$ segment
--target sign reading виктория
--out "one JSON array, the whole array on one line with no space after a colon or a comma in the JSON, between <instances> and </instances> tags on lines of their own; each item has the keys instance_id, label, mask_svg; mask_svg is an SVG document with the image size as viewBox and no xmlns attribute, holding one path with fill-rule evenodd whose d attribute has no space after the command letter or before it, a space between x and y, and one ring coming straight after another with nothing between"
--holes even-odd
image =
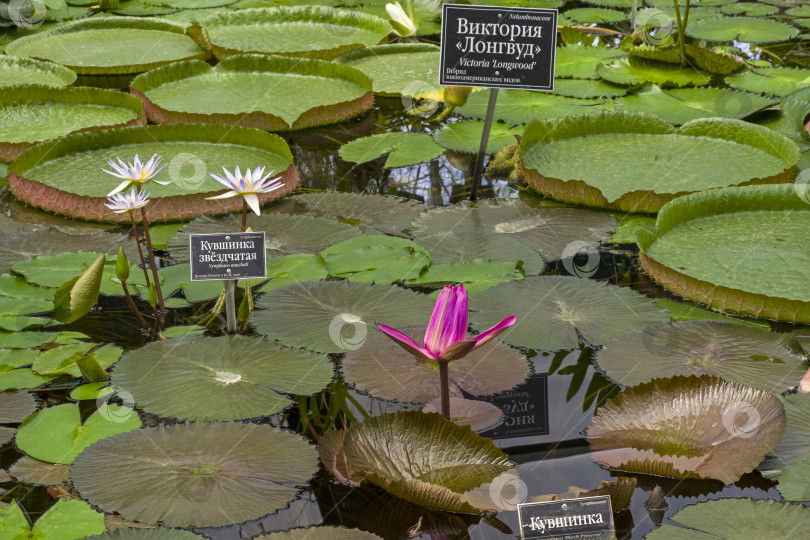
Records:
<instances>
[{"instance_id":1,"label":"sign reading \u0432\u0438\u043a\u0442\u043e\u0440\u0438\u044f","mask_svg":"<svg viewBox=\"0 0 810 540\"><path fill-rule=\"evenodd\" d=\"M440 85L453 86L526 89L533 90L553 90L557 16L557 9L521 8L444 4L442 13Z\"/></svg>"},{"instance_id":2,"label":"sign reading \u0432\u0438\u043a\u0442\u043e\u0440\u0438\u044f","mask_svg":"<svg viewBox=\"0 0 810 540\"><path fill-rule=\"evenodd\" d=\"M191 278L192 281L266 278L266 273L265 231L257 232L218 234L189 234Z\"/></svg>"},{"instance_id":3,"label":"sign reading \u0432\u0438\u043a\u0442\u043e\u0440\u0438\u044f","mask_svg":"<svg viewBox=\"0 0 810 540\"><path fill-rule=\"evenodd\" d=\"M525 540L542 539L591 540L604 540L615 539L615 534L610 497L605 495L601 496L523 504L518 505L518 516L521 529L521 538Z\"/></svg>"}]
</instances>

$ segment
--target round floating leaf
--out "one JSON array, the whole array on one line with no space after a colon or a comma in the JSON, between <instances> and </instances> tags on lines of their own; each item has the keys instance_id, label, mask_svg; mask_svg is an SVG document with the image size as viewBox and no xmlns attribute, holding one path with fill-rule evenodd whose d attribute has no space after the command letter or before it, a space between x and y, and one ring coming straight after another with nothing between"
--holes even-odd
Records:
<instances>
[{"instance_id":1,"label":"round floating leaf","mask_svg":"<svg viewBox=\"0 0 810 540\"><path fill-rule=\"evenodd\" d=\"M576 8L565 11L564 15L575 22L588 24L589 23L614 23L623 21L627 19L627 14L623 12L614 9L598 8Z\"/></svg>"},{"instance_id":2,"label":"round floating leaf","mask_svg":"<svg viewBox=\"0 0 810 540\"><path fill-rule=\"evenodd\" d=\"M631 386L658 378L680 375L715 375L731 381L778 394L794 387L806 370L805 360L789 351L785 336L735 324L713 321L685 321L646 327L607 345L597 353L597 362L609 377L623 385Z\"/></svg>"},{"instance_id":3,"label":"round floating leaf","mask_svg":"<svg viewBox=\"0 0 810 540\"><path fill-rule=\"evenodd\" d=\"M31 57L54 62L65 66L79 74L132 74L147 71L168 63L197 58L204 58L208 55L185 35L184 26L158 19L145 20L139 18L117 17L102 17L82 20L59 25L53 28L15 40L6 47L5 53L11 56Z\"/></svg>"},{"instance_id":4,"label":"round floating leaf","mask_svg":"<svg viewBox=\"0 0 810 540\"><path fill-rule=\"evenodd\" d=\"M345 380L359 390L381 399L417 403L424 403L439 397L439 375L437 363L418 359L394 343L376 328L361 346L349 351L340 366ZM460 397L460 389L472 395L489 395L508 390L524 382L530 371L526 358L522 354L498 341L494 341L477 349L462 359L451 361L448 365L452 393ZM417 342L421 342L426 330L426 326L397 326L396 328L410 336Z\"/></svg>"},{"instance_id":5,"label":"round floating leaf","mask_svg":"<svg viewBox=\"0 0 810 540\"><path fill-rule=\"evenodd\" d=\"M445 125L434 133L434 139L440 145L448 149L466 153L477 153L479 148L483 132L484 122L480 121L462 121ZM496 153L504 147L514 143L516 135L521 135L523 126L510 126L498 123L493 123L491 128L486 148L486 152L491 154Z\"/></svg>"},{"instance_id":6,"label":"round floating leaf","mask_svg":"<svg viewBox=\"0 0 810 540\"><path fill-rule=\"evenodd\" d=\"M599 409L588 429L588 438L594 460L614 469L682 478L702 478L719 480L727 484L735 482L744 474L753 470L776 445L785 430L785 412L778 398L768 393L714 377L687 377L677 376L653 381L626 389Z\"/></svg>"},{"instance_id":7,"label":"round floating leaf","mask_svg":"<svg viewBox=\"0 0 810 540\"><path fill-rule=\"evenodd\" d=\"M788 501L795 502L799 502L810 501L810 470L810 459L806 459L789 465L785 470L778 478L778 489L783 498Z\"/></svg>"},{"instance_id":8,"label":"round floating leaf","mask_svg":"<svg viewBox=\"0 0 810 540\"><path fill-rule=\"evenodd\" d=\"M698 69L717 74L728 75L743 66L742 62L730 52L721 50L714 50L690 44L686 44L684 48L688 62ZM681 61L681 52L680 47L673 45L662 47L653 46L645 43L635 44L632 37L629 36L620 42L621 50L628 52L630 55L679 65ZM664 22L673 20L663 17ZM690 10L690 21L693 15ZM652 19L648 24L653 23Z\"/></svg>"},{"instance_id":9,"label":"round floating leaf","mask_svg":"<svg viewBox=\"0 0 810 540\"><path fill-rule=\"evenodd\" d=\"M0 349L0 363L7 363L6 353L21 353L22 351L12 349L26 349L39 346L50 343L65 344L77 343L81 340L90 338L83 333L66 331L66 332L21 331L7 334L0 333L3 339L2 344L7 349ZM33 359L29 359L28 361L18 365L30 364ZM35 354L39 351L26 351L26 352Z\"/></svg>"},{"instance_id":10,"label":"round floating leaf","mask_svg":"<svg viewBox=\"0 0 810 540\"><path fill-rule=\"evenodd\" d=\"M508 124L527 124L534 120L561 117L589 112L600 103L600 100L583 100L546 93L521 90L500 90L496 104L494 115L495 120L502 121ZM473 118L484 119L487 110L488 96L486 92L477 92L471 94L465 105L455 109L459 114ZM461 147L461 151L477 153L483 123L470 124L476 126L476 130L468 129L473 132L466 136L467 142ZM499 124L493 124L490 139L490 145L495 134L508 128ZM514 138L506 137L501 147L514 142ZM442 129L448 128L459 124L451 124ZM474 141L476 131L478 135L478 141ZM513 131L516 136L522 133Z\"/></svg>"},{"instance_id":11,"label":"round floating leaf","mask_svg":"<svg viewBox=\"0 0 810 540\"><path fill-rule=\"evenodd\" d=\"M50 312L53 308L53 303L45 299L29 298L20 297L16 298L4 297L0 297L0 316L12 316Z\"/></svg>"},{"instance_id":12,"label":"round floating leaf","mask_svg":"<svg viewBox=\"0 0 810 540\"><path fill-rule=\"evenodd\" d=\"M227 58L214 67L201 60L174 63L138 76L131 84L132 91L144 100L144 108L150 120L159 123L193 122L237 125L273 131L295 130L343 121L369 109L373 102L371 80L361 72L348 66L321 60L282 57L273 55L241 55Z\"/></svg>"},{"instance_id":13,"label":"round floating leaf","mask_svg":"<svg viewBox=\"0 0 810 540\"><path fill-rule=\"evenodd\" d=\"M9 424L20 423L37 409L37 403L35 398L30 392L24 391L19 391L15 392L0 392L0 424Z\"/></svg>"},{"instance_id":14,"label":"round floating leaf","mask_svg":"<svg viewBox=\"0 0 810 540\"><path fill-rule=\"evenodd\" d=\"M49 486L62 484L70 481L69 472L69 468L65 465L59 465L38 460L29 456L23 456L12 465L9 469L9 474L18 481L24 483L29 484Z\"/></svg>"},{"instance_id":15,"label":"round floating leaf","mask_svg":"<svg viewBox=\"0 0 810 540\"><path fill-rule=\"evenodd\" d=\"M238 164L260 165L276 171L284 184L282 188L259 196L262 203L284 196L294 189L298 180L289 147L279 136L251 129L228 126L177 125L123 128L71 135L30 148L18 157L10 168L8 181L15 196L31 205L71 217L90 220L128 222L130 218L127 212L117 214L105 206L107 195L120 181L101 170L108 161L120 158L130 162L135 154L145 157L159 154L167 166L155 176L155 180L170 183L155 190L146 209L151 221L187 219L205 214L220 214L242 209L241 197L213 200L205 199L223 191L222 185L208 175L209 171L221 172L222 166L232 171ZM130 261L136 260L137 256L128 255Z\"/></svg>"},{"instance_id":16,"label":"round floating leaf","mask_svg":"<svg viewBox=\"0 0 810 540\"><path fill-rule=\"evenodd\" d=\"M317 540L321 539L326 540L378 540L381 538L374 534L356 529L348 529L339 527L317 526L319 527L299 528L284 532L275 532L268 535L260 535L253 540Z\"/></svg>"},{"instance_id":17,"label":"round floating leaf","mask_svg":"<svg viewBox=\"0 0 810 540\"><path fill-rule=\"evenodd\" d=\"M82 343L80 344L66 345L41 352L34 362L32 370L41 375L47 375L68 374L78 378L82 376L77 363L82 357L89 356L93 358L102 368L106 368L118 361L122 353L121 349L110 344L96 349L88 355L89 350L99 345L95 343Z\"/></svg>"},{"instance_id":18,"label":"round floating leaf","mask_svg":"<svg viewBox=\"0 0 810 540\"><path fill-rule=\"evenodd\" d=\"M417 411L402 411L372 417L344 432L331 432L320 440L326 445L319 449L322 463L334 473L336 455L345 462L352 482L368 481L405 500L430 508L455 512L478 513L490 509L470 505L464 494L491 481L504 472L512 470L508 457L489 440L476 435L467 427L458 426L436 414L427 414ZM491 499L489 505L495 507Z\"/></svg>"},{"instance_id":19,"label":"round floating leaf","mask_svg":"<svg viewBox=\"0 0 810 540\"><path fill-rule=\"evenodd\" d=\"M501 422L504 414L502 410L490 403L484 401L472 400L456 397L450 397L450 418L456 425L468 426L474 431L478 432L493 428ZM441 398L435 398L428 403L422 408L422 412L427 413L441 413Z\"/></svg>"},{"instance_id":20,"label":"round floating leaf","mask_svg":"<svg viewBox=\"0 0 810 540\"><path fill-rule=\"evenodd\" d=\"M327 192L299 195L292 198L296 205L296 211L300 205L303 213L319 216L358 226L362 229L376 229L384 233L402 236L403 232L418 215L428 208L426 205L400 198L376 195L349 193Z\"/></svg>"},{"instance_id":21,"label":"round floating leaf","mask_svg":"<svg viewBox=\"0 0 810 540\"><path fill-rule=\"evenodd\" d=\"M43 376L32 372L30 368L18 368L9 361L8 354L3 354L10 349L0 349L0 391L15 389L25 389L38 387L56 378L56 375L50 376ZM0 335L0 337L4 340L3 345L14 345L7 342L8 336L4 335ZM11 335L16 337L20 333L16 333ZM23 363L30 363L30 358Z\"/></svg>"},{"instance_id":22,"label":"round floating leaf","mask_svg":"<svg viewBox=\"0 0 810 540\"><path fill-rule=\"evenodd\" d=\"M126 406L110 405L94 412L82 425L79 404L63 404L42 409L27 418L21 425L17 434L16 443L18 447L32 457L53 463L70 464L85 448L102 439L139 428L142 424L137 414Z\"/></svg>"},{"instance_id":23,"label":"round floating leaf","mask_svg":"<svg viewBox=\"0 0 810 540\"><path fill-rule=\"evenodd\" d=\"M199 540L203 537L187 530L169 529L158 527L149 529L135 528L121 528L111 532L106 532L100 535L96 536L87 537L87 540Z\"/></svg>"},{"instance_id":24,"label":"round floating leaf","mask_svg":"<svg viewBox=\"0 0 810 540\"><path fill-rule=\"evenodd\" d=\"M77 132L123 126L140 125L144 123L142 103L136 97L121 92L91 88L59 88L26 85L4 88L0 99L0 160L11 161L25 149L39 142Z\"/></svg>"},{"instance_id":25,"label":"round floating leaf","mask_svg":"<svg viewBox=\"0 0 810 540\"><path fill-rule=\"evenodd\" d=\"M439 47L425 43L402 43L404 44L385 45L369 47L350 52L339 57L336 61L359 70L367 75L372 81L374 93L385 97L414 96L428 89L435 89L439 73Z\"/></svg>"},{"instance_id":26,"label":"round floating leaf","mask_svg":"<svg viewBox=\"0 0 810 540\"><path fill-rule=\"evenodd\" d=\"M571 44L557 48L555 64L555 78L579 78L596 79L600 77L595 70L597 65L626 55L620 49ZM503 97L499 93L499 99Z\"/></svg>"},{"instance_id":27,"label":"round floating leaf","mask_svg":"<svg viewBox=\"0 0 810 540\"><path fill-rule=\"evenodd\" d=\"M601 6L615 8L621 8L628 9L632 7L632 0L587 0L585 3L592 5L596 5Z\"/></svg>"},{"instance_id":28,"label":"round floating leaf","mask_svg":"<svg viewBox=\"0 0 810 540\"><path fill-rule=\"evenodd\" d=\"M98 534L105 531L104 514L96 511L87 503L76 499L68 500L60 499L34 522L33 528L29 527L29 523L16 500L10 505L0 509L0 536L11 539L24 538L46 538L50 540L72 540L85 537L91 534Z\"/></svg>"},{"instance_id":29,"label":"round floating leaf","mask_svg":"<svg viewBox=\"0 0 810 540\"><path fill-rule=\"evenodd\" d=\"M347 161L358 163L364 163L375 159L383 155L388 154L385 164L385 168L403 167L431 160L442 154L444 149L436 143L430 135L421 133L405 132L406 133L390 132L360 138L343 145L339 151L341 158Z\"/></svg>"},{"instance_id":30,"label":"round floating leaf","mask_svg":"<svg viewBox=\"0 0 810 540\"><path fill-rule=\"evenodd\" d=\"M534 123L526 129L520 146L521 168L528 183L539 192L565 202L617 209L630 212L657 212L664 203L682 194L738 184L790 182L792 169L798 158L797 147L793 141L767 128L732 119L709 118L690 121L677 129L663 120L647 114L612 111ZM730 169L725 165L731 161L741 166Z\"/></svg>"},{"instance_id":31,"label":"round floating leaf","mask_svg":"<svg viewBox=\"0 0 810 540\"><path fill-rule=\"evenodd\" d=\"M430 263L430 257L425 249L409 240L396 237L376 235L366 235L349 239L329 247L320 253L330 274L335 276L346 277L351 281L389 284L398 281L417 278Z\"/></svg>"},{"instance_id":32,"label":"round floating leaf","mask_svg":"<svg viewBox=\"0 0 810 540\"><path fill-rule=\"evenodd\" d=\"M285 6L263 9L250 9L235 11L222 10L189 28L189 33L207 48L211 49L218 59L245 53L275 54L296 57L319 58L327 61L352 50L384 42L391 29L389 23L384 19L356 11L342 10L324 6Z\"/></svg>"},{"instance_id":33,"label":"round floating leaf","mask_svg":"<svg viewBox=\"0 0 810 540\"><path fill-rule=\"evenodd\" d=\"M780 105L782 110L760 123L789 137L796 142L804 153L797 166L800 170L807 168L806 160L808 155L805 151L810 147L810 133L807 126L810 121L810 87L804 87L782 98Z\"/></svg>"},{"instance_id":34,"label":"round floating leaf","mask_svg":"<svg viewBox=\"0 0 810 540\"><path fill-rule=\"evenodd\" d=\"M800 6L792 7L784 12L787 15L797 17L806 17L810 16L810 5L804 5Z\"/></svg>"},{"instance_id":35,"label":"round floating leaf","mask_svg":"<svg viewBox=\"0 0 810 540\"><path fill-rule=\"evenodd\" d=\"M759 467L765 476L771 477L780 473L787 467L793 464L810 458L810 395L798 393L788 395L780 398L784 407L787 419L787 426L784 435L767 460Z\"/></svg>"},{"instance_id":36,"label":"round floating leaf","mask_svg":"<svg viewBox=\"0 0 810 540\"><path fill-rule=\"evenodd\" d=\"M505 238L501 248L512 250L509 241L517 240L537 251L548 261L570 254L566 251L578 252L589 245L592 250L601 242L607 239L615 224L615 220L607 213L579 209L532 206L520 200L511 199L464 203L430 210L414 221L412 229L415 235L424 235L440 231L448 231L434 234L445 236L440 242L437 235L424 247L439 253L436 262L455 262L455 258L447 261L448 256L441 254L449 250L451 254L457 249L474 249L462 247L470 244L454 244L455 237L447 234L486 233ZM497 261L510 260L497 256L498 250L484 249L485 243L478 253ZM527 274L538 273L533 271L537 267L533 265L524 265ZM469 261L470 254L457 262Z\"/></svg>"},{"instance_id":37,"label":"round floating leaf","mask_svg":"<svg viewBox=\"0 0 810 540\"><path fill-rule=\"evenodd\" d=\"M592 346L602 345L635 329L651 324L668 320L669 316L652 301L628 288L613 286L587 279L557 276L530 277L496 286L481 293L471 300L470 321L474 329L482 331L496 324L506 316L515 315L518 322L499 336L504 341L515 346L549 350L577 348L580 336Z\"/></svg>"},{"instance_id":38,"label":"round floating leaf","mask_svg":"<svg viewBox=\"0 0 810 540\"><path fill-rule=\"evenodd\" d=\"M719 9L725 14L730 15L744 15L752 17L755 17L771 15L778 12L779 8L775 6L754 2L737 2L725 5ZM790 14L790 10L788 10L786 14Z\"/></svg>"},{"instance_id":39,"label":"round floating leaf","mask_svg":"<svg viewBox=\"0 0 810 540\"><path fill-rule=\"evenodd\" d=\"M0 276L0 296L7 297L12 297L28 299L33 299L52 300L54 291L51 289L30 284L25 281L23 277L17 275L5 274Z\"/></svg>"},{"instance_id":40,"label":"round floating leaf","mask_svg":"<svg viewBox=\"0 0 810 540\"><path fill-rule=\"evenodd\" d=\"M709 540L717 538L788 538L802 536L810 523L810 509L804 507L771 500L753 500L749 498L731 498L700 502L680 510L671 519L684 527L667 524L647 534L648 540Z\"/></svg>"},{"instance_id":41,"label":"round floating leaf","mask_svg":"<svg viewBox=\"0 0 810 540\"><path fill-rule=\"evenodd\" d=\"M554 93L560 95L575 98L585 99L589 98L610 97L616 97L625 95L630 90L626 87L613 84L602 80L582 79L555 79L554 86Z\"/></svg>"},{"instance_id":42,"label":"round floating leaf","mask_svg":"<svg viewBox=\"0 0 810 540\"><path fill-rule=\"evenodd\" d=\"M636 86L648 82L667 87L700 86L708 83L710 78L708 74L692 68L684 68L680 66L637 57L627 57L598 65L595 72L604 79L615 84Z\"/></svg>"},{"instance_id":43,"label":"round floating leaf","mask_svg":"<svg viewBox=\"0 0 810 540\"><path fill-rule=\"evenodd\" d=\"M527 275L537 274L543 271L544 262L538 253L528 245L517 238L510 237L505 234L499 234L482 230L473 231L441 232L417 237L414 241L428 250L431 257L433 266L447 264L471 263L482 260L488 260L494 262L521 262L521 266ZM422 227L420 222L420 229L428 227ZM481 204L479 208L485 205Z\"/></svg>"},{"instance_id":44,"label":"round floating leaf","mask_svg":"<svg viewBox=\"0 0 810 540\"><path fill-rule=\"evenodd\" d=\"M83 452L71 466L71 478L83 497L108 512L116 512L126 519L153 524L159 522L172 527L215 527L258 518L287 506L317 470L317 455L315 449L299 436L267 425L232 423L192 423L141 429L100 441Z\"/></svg>"},{"instance_id":45,"label":"round floating leaf","mask_svg":"<svg viewBox=\"0 0 810 540\"><path fill-rule=\"evenodd\" d=\"M378 322L394 327L412 324L422 324L429 318L434 304L429 297L394 287L362 283L340 282L321 282L301 283L284 287L265 294L256 301L257 310L252 314L251 321L259 332L288 346L306 348L317 352L336 353L354 349L362 344L368 333L368 327Z\"/></svg>"},{"instance_id":46,"label":"round floating leaf","mask_svg":"<svg viewBox=\"0 0 810 540\"><path fill-rule=\"evenodd\" d=\"M185 336L161 342L155 342L128 353L116 366L111 379L112 384L128 391L138 407L160 416L192 421L236 420L273 414L291 405L290 395L309 395L322 391L333 379L333 366L326 357L298 350L286 349L259 339L235 335L218 337ZM204 394L205 400L196 399Z\"/></svg>"},{"instance_id":47,"label":"round floating leaf","mask_svg":"<svg viewBox=\"0 0 810 540\"><path fill-rule=\"evenodd\" d=\"M471 297L486 289L498 284L522 278L525 273L519 268L519 263L501 262L493 262L479 259L470 263L432 265L417 278L407 281L408 284L419 284L437 287L459 283L464 284L466 290Z\"/></svg>"},{"instance_id":48,"label":"round floating leaf","mask_svg":"<svg viewBox=\"0 0 810 540\"><path fill-rule=\"evenodd\" d=\"M801 88L810 86L810 69L798 69L783 67L768 67L766 68L759 68L726 77L725 81L730 86L747 91L780 96L785 96Z\"/></svg>"},{"instance_id":49,"label":"round floating leaf","mask_svg":"<svg viewBox=\"0 0 810 540\"><path fill-rule=\"evenodd\" d=\"M99 397L114 392L109 386L109 383L105 381L82 384L74 389L68 394L70 398L77 401L82 400L94 400Z\"/></svg>"},{"instance_id":50,"label":"round floating leaf","mask_svg":"<svg viewBox=\"0 0 810 540\"><path fill-rule=\"evenodd\" d=\"M0 59L0 87L5 87L17 85L43 85L55 87L61 87L70 85L76 80L77 75L69 69L54 63L25 58L2 55Z\"/></svg>"},{"instance_id":51,"label":"round floating leaf","mask_svg":"<svg viewBox=\"0 0 810 540\"><path fill-rule=\"evenodd\" d=\"M792 322L810 322L810 296L802 283L807 272L806 262L810 257L804 237L805 228L810 222L810 210L800 185L750 186L743 188L726 188L682 197L666 205L659 215L656 227L657 238L649 236L640 242L642 265L649 274L666 288L691 300L706 304L715 309ZM683 242L688 237L688 249Z\"/></svg>"},{"instance_id":52,"label":"round floating leaf","mask_svg":"<svg viewBox=\"0 0 810 540\"><path fill-rule=\"evenodd\" d=\"M327 278L329 273L323 260L320 256L308 254L296 254L283 257L278 257L267 260L267 277L271 280L259 289L259 292L268 292L284 286L300 282L317 281Z\"/></svg>"},{"instance_id":53,"label":"round floating leaf","mask_svg":"<svg viewBox=\"0 0 810 540\"><path fill-rule=\"evenodd\" d=\"M719 17L702 20L688 25L686 32L689 36L710 41L733 41L747 43L767 43L788 40L798 35L799 31L794 26L769 19L750 17Z\"/></svg>"},{"instance_id":54,"label":"round floating leaf","mask_svg":"<svg viewBox=\"0 0 810 540\"><path fill-rule=\"evenodd\" d=\"M46 287L59 287L64 281L65 276L80 273L93 264L98 258L100 254L94 253L77 252L75 253L64 253L56 255L41 255L34 259L23 260L13 264L12 269L26 278L29 282Z\"/></svg>"}]
</instances>

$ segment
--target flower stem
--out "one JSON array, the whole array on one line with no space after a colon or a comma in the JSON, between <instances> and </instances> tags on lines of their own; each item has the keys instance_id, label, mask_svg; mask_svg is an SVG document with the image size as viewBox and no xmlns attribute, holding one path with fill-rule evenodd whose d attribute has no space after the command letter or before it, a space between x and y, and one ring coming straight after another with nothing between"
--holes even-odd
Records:
<instances>
[{"instance_id":1,"label":"flower stem","mask_svg":"<svg viewBox=\"0 0 810 540\"><path fill-rule=\"evenodd\" d=\"M141 211L149 259L150 266L152 273L155 288L158 296L159 314L158 320L159 328L162 329L166 311L163 297L155 262L154 252L151 241L148 223L148 218L145 210L142 206Z\"/></svg>"},{"instance_id":2,"label":"flower stem","mask_svg":"<svg viewBox=\"0 0 810 540\"><path fill-rule=\"evenodd\" d=\"M247 201L243 199L242 211L241 232L245 232L247 228L247 223L246 223L248 211L248 206Z\"/></svg>"},{"instance_id":3,"label":"flower stem","mask_svg":"<svg viewBox=\"0 0 810 540\"><path fill-rule=\"evenodd\" d=\"M449 373L448 368L449 362L445 361L439 361L440 383L441 409L441 413L446 420L450 420L449 388Z\"/></svg>"},{"instance_id":4,"label":"flower stem","mask_svg":"<svg viewBox=\"0 0 810 540\"><path fill-rule=\"evenodd\" d=\"M685 66L686 62L686 58L684 38L684 21L682 20L678 3L678 0L673 0L676 17L678 28L678 40L681 59L681 67Z\"/></svg>"},{"instance_id":5,"label":"flower stem","mask_svg":"<svg viewBox=\"0 0 810 540\"><path fill-rule=\"evenodd\" d=\"M134 216L134 212L129 212L131 219L133 232L137 247L140 258L142 270L143 270L147 288L149 287L150 281L142 249L140 242L139 234L138 234L135 220Z\"/></svg>"},{"instance_id":6,"label":"flower stem","mask_svg":"<svg viewBox=\"0 0 810 540\"><path fill-rule=\"evenodd\" d=\"M149 331L149 328L144 319L142 315L135 304L132 298L127 286L125 282L122 282L121 284L125 294L126 300L130 308L134 313L139 323L145 331Z\"/></svg>"}]
</instances>

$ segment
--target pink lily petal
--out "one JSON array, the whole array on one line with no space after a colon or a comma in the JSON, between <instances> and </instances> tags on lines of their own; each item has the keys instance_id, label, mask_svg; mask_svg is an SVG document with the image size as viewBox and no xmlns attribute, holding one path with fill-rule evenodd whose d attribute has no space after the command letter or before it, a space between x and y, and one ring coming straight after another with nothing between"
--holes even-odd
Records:
<instances>
[{"instance_id":1,"label":"pink lily petal","mask_svg":"<svg viewBox=\"0 0 810 540\"><path fill-rule=\"evenodd\" d=\"M467 340L463 341L458 341L447 347L443 353L442 353L440 361L448 361L460 359L466 356L476 348L478 344L475 340Z\"/></svg>"},{"instance_id":2,"label":"pink lily petal","mask_svg":"<svg viewBox=\"0 0 810 540\"><path fill-rule=\"evenodd\" d=\"M410 353L420 358L432 360L440 360L437 356L433 355L430 351L418 345L415 341L405 334L385 325L377 323L378 328L399 345Z\"/></svg>"},{"instance_id":3,"label":"pink lily petal","mask_svg":"<svg viewBox=\"0 0 810 540\"><path fill-rule=\"evenodd\" d=\"M798 387L798 391L801 393L810 393L810 370L808 370L801 380Z\"/></svg>"},{"instance_id":4,"label":"pink lily petal","mask_svg":"<svg viewBox=\"0 0 810 540\"><path fill-rule=\"evenodd\" d=\"M424 346L435 355L439 356L444 350L455 342L466 339L467 327L467 313L468 309L467 294L462 285L457 286L446 286L439 295L424 339Z\"/></svg>"},{"instance_id":5,"label":"pink lily petal","mask_svg":"<svg viewBox=\"0 0 810 540\"><path fill-rule=\"evenodd\" d=\"M473 339L477 342L476 349L505 330L515 324L516 320L516 316L513 315L506 318L496 325L476 336Z\"/></svg>"}]
</instances>

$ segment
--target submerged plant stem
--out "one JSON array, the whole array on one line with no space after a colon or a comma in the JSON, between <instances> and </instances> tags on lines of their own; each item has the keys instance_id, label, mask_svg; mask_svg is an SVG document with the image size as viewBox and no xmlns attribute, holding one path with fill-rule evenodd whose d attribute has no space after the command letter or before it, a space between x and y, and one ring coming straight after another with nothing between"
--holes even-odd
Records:
<instances>
[{"instance_id":1,"label":"submerged plant stem","mask_svg":"<svg viewBox=\"0 0 810 540\"><path fill-rule=\"evenodd\" d=\"M450 420L449 389L449 372L448 368L449 362L445 361L439 361L440 383L441 413L446 420Z\"/></svg>"},{"instance_id":2,"label":"submerged plant stem","mask_svg":"<svg viewBox=\"0 0 810 540\"><path fill-rule=\"evenodd\" d=\"M144 228L144 232L147 245L150 266L152 273L155 288L157 293L159 309L158 324L159 329L163 329L163 323L166 311L163 297L155 262L154 252L151 241L148 223L148 218L145 209L141 207L141 212Z\"/></svg>"},{"instance_id":3,"label":"submerged plant stem","mask_svg":"<svg viewBox=\"0 0 810 540\"><path fill-rule=\"evenodd\" d=\"M678 43L680 52L681 60L681 66L684 67L686 63L686 58L684 38L685 20L681 18L680 9L679 10L678 0L673 0L676 17L677 21L678 29ZM687 1L687 13L688 11L688 0Z\"/></svg>"},{"instance_id":4,"label":"submerged plant stem","mask_svg":"<svg viewBox=\"0 0 810 540\"><path fill-rule=\"evenodd\" d=\"M137 246L140 259L141 263L141 267L144 273L147 289L151 282L148 273L140 241L139 235L137 231L136 222L134 216L134 212L129 212L131 219L132 227L135 241Z\"/></svg>"},{"instance_id":5,"label":"submerged plant stem","mask_svg":"<svg viewBox=\"0 0 810 540\"><path fill-rule=\"evenodd\" d=\"M144 330L149 331L149 328L142 315L135 304L132 298L127 286L125 282L121 283L124 292L126 300L130 308L136 316L137 320Z\"/></svg>"}]
</instances>

